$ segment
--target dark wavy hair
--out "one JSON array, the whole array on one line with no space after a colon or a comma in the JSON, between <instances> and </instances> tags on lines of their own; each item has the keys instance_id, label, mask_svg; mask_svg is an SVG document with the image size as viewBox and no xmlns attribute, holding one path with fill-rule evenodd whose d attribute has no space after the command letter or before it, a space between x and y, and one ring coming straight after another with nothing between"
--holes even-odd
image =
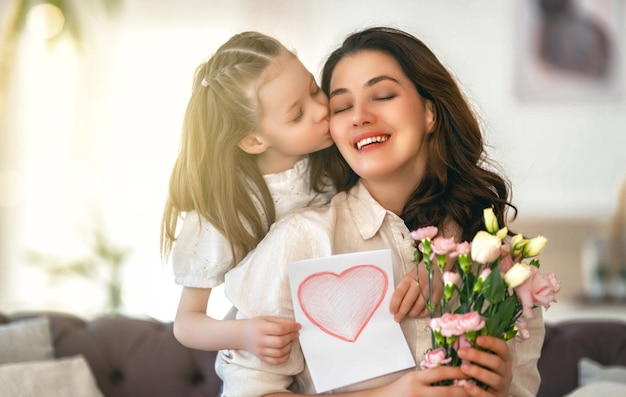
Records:
<instances>
[{"instance_id":1,"label":"dark wavy hair","mask_svg":"<svg viewBox=\"0 0 626 397\"><path fill-rule=\"evenodd\" d=\"M331 54L324 65L322 79L322 88L328 96L333 70L344 57L366 51L376 51L390 55L397 61L406 76L410 79L421 96L432 103L436 120L433 133L427 136L428 161L424 178L408 200L401 215L410 231L423 226L433 225L443 228L451 221L462 227L462 240L470 240L477 231L483 229L483 209L492 207L501 227L506 224L508 208L513 210L512 220L517 215L517 209L510 201L510 182L495 171L495 164L487 159L482 133L477 119L453 77L424 43L409 33L391 27L373 27L352 34L346 38L342 45ZM357 183L359 178L341 156L334 146L328 157L329 171L340 191L348 190Z\"/></svg>"}]
</instances>

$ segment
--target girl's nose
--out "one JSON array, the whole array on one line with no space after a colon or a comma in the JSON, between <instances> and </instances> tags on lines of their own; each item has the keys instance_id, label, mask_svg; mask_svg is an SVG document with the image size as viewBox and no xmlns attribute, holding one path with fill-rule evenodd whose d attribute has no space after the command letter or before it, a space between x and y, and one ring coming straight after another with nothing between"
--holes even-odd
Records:
<instances>
[{"instance_id":1,"label":"girl's nose","mask_svg":"<svg viewBox=\"0 0 626 397\"><path fill-rule=\"evenodd\" d=\"M316 103L317 103L315 112L316 118L316 120L321 121L329 118L329 104L327 99L325 95L323 95L318 98L316 98Z\"/></svg>"}]
</instances>

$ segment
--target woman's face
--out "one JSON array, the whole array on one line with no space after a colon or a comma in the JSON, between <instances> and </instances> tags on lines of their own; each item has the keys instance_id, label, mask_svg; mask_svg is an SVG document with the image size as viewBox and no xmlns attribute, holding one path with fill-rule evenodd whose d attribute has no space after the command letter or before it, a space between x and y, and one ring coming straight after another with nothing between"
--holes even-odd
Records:
<instances>
[{"instance_id":1,"label":"woman's face","mask_svg":"<svg viewBox=\"0 0 626 397\"><path fill-rule=\"evenodd\" d=\"M394 58L385 53L377 51L364 51L344 58L335 66L330 83L330 130L332 137L341 153L352 169L365 181L383 180L387 183L394 181L417 186L423 177L427 159L425 140L426 135L432 132L435 119L430 102L423 99Z\"/></svg>"}]
</instances>

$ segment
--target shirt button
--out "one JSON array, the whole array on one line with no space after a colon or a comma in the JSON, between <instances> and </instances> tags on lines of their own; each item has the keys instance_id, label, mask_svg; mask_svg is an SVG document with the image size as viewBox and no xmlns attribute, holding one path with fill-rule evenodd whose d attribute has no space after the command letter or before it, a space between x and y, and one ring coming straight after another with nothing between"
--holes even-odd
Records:
<instances>
[{"instance_id":1,"label":"shirt button","mask_svg":"<svg viewBox=\"0 0 626 397\"><path fill-rule=\"evenodd\" d=\"M426 332L430 332L431 330L430 326L428 325L427 324L424 328L425 333Z\"/></svg>"}]
</instances>

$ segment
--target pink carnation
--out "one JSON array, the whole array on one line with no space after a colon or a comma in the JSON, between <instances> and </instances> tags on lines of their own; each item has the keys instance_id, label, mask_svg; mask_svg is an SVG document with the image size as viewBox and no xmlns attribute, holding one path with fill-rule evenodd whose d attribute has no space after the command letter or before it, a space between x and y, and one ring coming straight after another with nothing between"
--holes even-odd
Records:
<instances>
[{"instance_id":1,"label":"pink carnation","mask_svg":"<svg viewBox=\"0 0 626 397\"><path fill-rule=\"evenodd\" d=\"M438 330L441 335L445 337L458 336L464 334L465 330L461 325L459 321L461 316L455 314L449 313L444 313L441 317L435 318L430 319L430 325L433 330Z\"/></svg>"},{"instance_id":2,"label":"pink carnation","mask_svg":"<svg viewBox=\"0 0 626 397\"><path fill-rule=\"evenodd\" d=\"M454 251L456 247L456 244L453 237L449 238L439 237L435 237L432 241L431 247L434 253L440 255L445 255L449 253Z\"/></svg>"},{"instance_id":3,"label":"pink carnation","mask_svg":"<svg viewBox=\"0 0 626 397\"><path fill-rule=\"evenodd\" d=\"M425 226L427 227L418 228L417 230L411 231L411 236L415 241L419 241L423 240L427 238L432 239L436 236L438 232L438 228L434 226Z\"/></svg>"},{"instance_id":4,"label":"pink carnation","mask_svg":"<svg viewBox=\"0 0 626 397\"><path fill-rule=\"evenodd\" d=\"M550 303L556 302L555 294L559 292L560 288L560 282L554 273L540 273L536 267L531 266L531 276L523 283L514 289L523 307L523 315L527 318L532 318L533 314L532 309L539 304L548 310Z\"/></svg>"},{"instance_id":5,"label":"pink carnation","mask_svg":"<svg viewBox=\"0 0 626 397\"><path fill-rule=\"evenodd\" d=\"M465 241L466 242L459 243L456 245L455 250L455 255L457 256L459 255L470 254L471 249L471 245L469 242Z\"/></svg>"},{"instance_id":6,"label":"pink carnation","mask_svg":"<svg viewBox=\"0 0 626 397\"><path fill-rule=\"evenodd\" d=\"M456 340L453 345L453 348L457 351L461 349L462 348L472 347L471 343L467 339L466 335L460 335Z\"/></svg>"},{"instance_id":7,"label":"pink carnation","mask_svg":"<svg viewBox=\"0 0 626 397\"><path fill-rule=\"evenodd\" d=\"M444 272L442 278L445 286L446 285L459 285L461 281L461 276L456 272L451 272L448 271Z\"/></svg>"},{"instance_id":8,"label":"pink carnation","mask_svg":"<svg viewBox=\"0 0 626 397\"><path fill-rule=\"evenodd\" d=\"M480 316L478 312L473 311L473 312L466 313L460 316L459 321L460 326L466 331L478 331L485 327L485 319L481 316Z\"/></svg>"},{"instance_id":9,"label":"pink carnation","mask_svg":"<svg viewBox=\"0 0 626 397\"><path fill-rule=\"evenodd\" d=\"M421 361L420 366L422 369L433 368L449 363L451 360L451 358L446 358L446 354L445 350L441 348L437 348L426 353L424 358L425 359Z\"/></svg>"}]
</instances>

